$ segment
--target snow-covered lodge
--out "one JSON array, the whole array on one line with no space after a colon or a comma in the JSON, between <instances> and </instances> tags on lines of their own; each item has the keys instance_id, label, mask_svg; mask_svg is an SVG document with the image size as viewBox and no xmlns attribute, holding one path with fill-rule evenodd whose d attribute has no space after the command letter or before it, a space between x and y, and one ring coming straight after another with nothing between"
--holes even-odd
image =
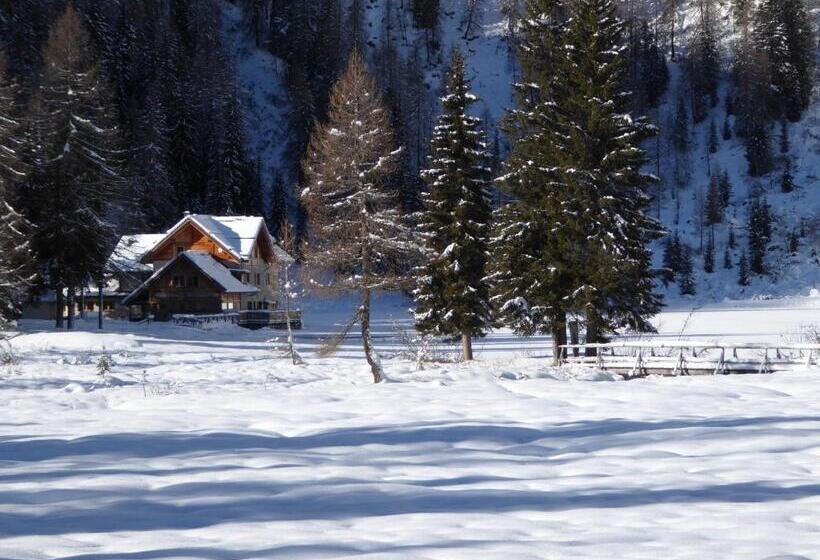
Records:
<instances>
[{"instance_id":1,"label":"snow-covered lodge","mask_svg":"<svg viewBox=\"0 0 820 560\"><path fill-rule=\"evenodd\" d=\"M263 218L187 214L166 233L129 235L120 239L108 263L110 278L103 290L103 311L138 320L150 318L163 322L180 316L236 315L239 323L248 326L278 326L285 320L279 309L280 290L279 279L281 268L293 264L293 259L272 237ZM98 290L90 289L81 304L89 311L99 311Z\"/></svg>"}]
</instances>

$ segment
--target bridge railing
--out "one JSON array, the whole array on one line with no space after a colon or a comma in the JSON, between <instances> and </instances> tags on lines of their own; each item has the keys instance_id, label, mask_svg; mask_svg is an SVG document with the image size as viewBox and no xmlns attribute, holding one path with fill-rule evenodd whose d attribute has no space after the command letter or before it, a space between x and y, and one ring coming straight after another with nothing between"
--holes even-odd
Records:
<instances>
[{"instance_id":1,"label":"bridge railing","mask_svg":"<svg viewBox=\"0 0 820 560\"><path fill-rule=\"evenodd\" d=\"M813 367L820 359L820 344L726 343L684 341L674 342L629 341L625 342L578 344L563 345L563 363L587 366L622 374L628 377L638 377L652 374L663 375L723 374L734 373L767 373Z\"/></svg>"}]
</instances>

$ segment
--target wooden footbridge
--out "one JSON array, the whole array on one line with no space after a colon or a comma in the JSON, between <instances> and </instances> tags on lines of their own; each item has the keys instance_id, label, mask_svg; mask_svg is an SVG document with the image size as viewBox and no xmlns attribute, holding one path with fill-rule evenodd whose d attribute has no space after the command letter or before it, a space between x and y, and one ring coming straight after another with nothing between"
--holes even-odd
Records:
<instances>
[{"instance_id":1,"label":"wooden footbridge","mask_svg":"<svg viewBox=\"0 0 820 560\"><path fill-rule=\"evenodd\" d=\"M820 365L820 344L785 344L635 341L624 342L564 345L564 364L591 367L620 374L627 378L643 377L650 375L674 376L685 375L759 374L810 368Z\"/></svg>"}]
</instances>

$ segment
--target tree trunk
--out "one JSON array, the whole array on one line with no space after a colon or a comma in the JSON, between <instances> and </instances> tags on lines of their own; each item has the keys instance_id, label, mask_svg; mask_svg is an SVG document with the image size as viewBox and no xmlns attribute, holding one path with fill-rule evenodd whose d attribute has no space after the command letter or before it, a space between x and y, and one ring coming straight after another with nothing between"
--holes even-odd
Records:
<instances>
[{"instance_id":1,"label":"tree trunk","mask_svg":"<svg viewBox=\"0 0 820 560\"><path fill-rule=\"evenodd\" d=\"M586 344L591 344L598 343L600 339L599 319L596 312L591 310L587 310L586 317L587 317L586 326ZM598 352L597 348L587 346L585 350L585 356L590 357L594 357L598 355Z\"/></svg>"},{"instance_id":2,"label":"tree trunk","mask_svg":"<svg viewBox=\"0 0 820 560\"><path fill-rule=\"evenodd\" d=\"M55 307L56 305L55 314L55 327L58 329L62 329L64 326L64 317L63 315L65 302L64 300L63 287L60 285L56 287L55 294L56 298Z\"/></svg>"},{"instance_id":3,"label":"tree trunk","mask_svg":"<svg viewBox=\"0 0 820 560\"><path fill-rule=\"evenodd\" d=\"M472 361L473 359L472 338L470 333L466 332L462 334L463 361Z\"/></svg>"},{"instance_id":4,"label":"tree trunk","mask_svg":"<svg viewBox=\"0 0 820 560\"><path fill-rule=\"evenodd\" d=\"M103 286L104 280L104 276L101 276L98 283L98 321L98 329L103 331L103 316L104 294Z\"/></svg>"},{"instance_id":5,"label":"tree trunk","mask_svg":"<svg viewBox=\"0 0 820 560\"><path fill-rule=\"evenodd\" d=\"M74 330L75 316L75 287L71 286L68 288L67 305L68 310L67 319L67 330Z\"/></svg>"},{"instance_id":6,"label":"tree trunk","mask_svg":"<svg viewBox=\"0 0 820 560\"><path fill-rule=\"evenodd\" d=\"M577 346L579 343L579 322L577 319L573 319L569 324L570 338L570 344L574 345L572 351L574 357L579 357L579 349Z\"/></svg>"},{"instance_id":7,"label":"tree trunk","mask_svg":"<svg viewBox=\"0 0 820 560\"><path fill-rule=\"evenodd\" d=\"M294 345L293 329L291 325L290 308L290 292L289 271L286 264L284 272L285 276L285 291L286 313L286 318L288 337L288 345L291 358L293 365L299 365L299 360Z\"/></svg>"},{"instance_id":8,"label":"tree trunk","mask_svg":"<svg viewBox=\"0 0 820 560\"><path fill-rule=\"evenodd\" d=\"M565 313L562 313L551 322L553 354L553 365L557 367L561 366L563 360L566 356L566 349L560 347L567 344L567 337L566 328L567 326Z\"/></svg>"},{"instance_id":9,"label":"tree trunk","mask_svg":"<svg viewBox=\"0 0 820 560\"><path fill-rule=\"evenodd\" d=\"M370 335L370 308L371 292L369 287L365 286L363 292L362 304L360 309L363 347L366 359L370 367L374 379L374 383L379 383L384 380L383 371L379 357L373 347Z\"/></svg>"}]
</instances>

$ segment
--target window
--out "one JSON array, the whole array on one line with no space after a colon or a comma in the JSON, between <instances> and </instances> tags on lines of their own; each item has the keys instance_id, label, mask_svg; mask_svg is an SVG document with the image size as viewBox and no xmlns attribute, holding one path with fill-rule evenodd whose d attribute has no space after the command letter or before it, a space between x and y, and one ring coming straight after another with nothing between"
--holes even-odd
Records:
<instances>
[{"instance_id":1,"label":"window","mask_svg":"<svg viewBox=\"0 0 820 560\"><path fill-rule=\"evenodd\" d=\"M175 255L179 255L185 251L185 247L183 246L177 245L175 248Z\"/></svg>"},{"instance_id":2,"label":"window","mask_svg":"<svg viewBox=\"0 0 820 560\"><path fill-rule=\"evenodd\" d=\"M180 275L174 275L172 281L172 286L175 288L183 288L185 285L185 277Z\"/></svg>"},{"instance_id":3,"label":"window","mask_svg":"<svg viewBox=\"0 0 820 560\"><path fill-rule=\"evenodd\" d=\"M188 277L188 287L191 288L198 288L199 283L198 280L199 280L198 276L191 276L193 277Z\"/></svg>"},{"instance_id":4,"label":"window","mask_svg":"<svg viewBox=\"0 0 820 560\"><path fill-rule=\"evenodd\" d=\"M222 302L222 307L223 311L228 311L233 310L234 306L233 302Z\"/></svg>"},{"instance_id":5,"label":"window","mask_svg":"<svg viewBox=\"0 0 820 560\"><path fill-rule=\"evenodd\" d=\"M255 285L259 286L260 284L261 286L261 275L260 273L256 273L255 276Z\"/></svg>"},{"instance_id":6,"label":"window","mask_svg":"<svg viewBox=\"0 0 820 560\"><path fill-rule=\"evenodd\" d=\"M270 273L267 273L266 276L266 285L270 286L271 284L271 277Z\"/></svg>"}]
</instances>

